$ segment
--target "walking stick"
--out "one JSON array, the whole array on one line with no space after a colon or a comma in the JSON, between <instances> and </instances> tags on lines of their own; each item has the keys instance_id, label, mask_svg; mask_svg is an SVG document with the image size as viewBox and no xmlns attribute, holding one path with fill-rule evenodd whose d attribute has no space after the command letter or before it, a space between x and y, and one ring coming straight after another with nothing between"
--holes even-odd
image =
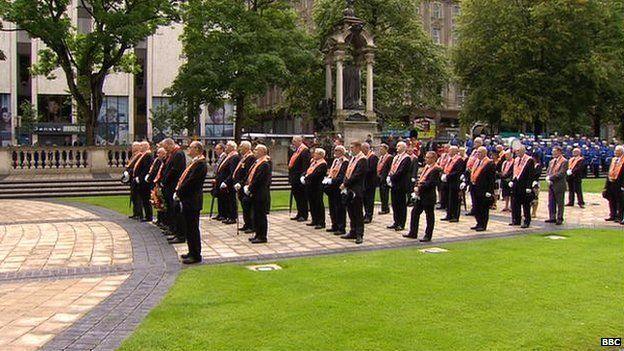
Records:
<instances>
[{"instance_id":1,"label":"walking stick","mask_svg":"<svg viewBox=\"0 0 624 351\"><path fill-rule=\"evenodd\" d=\"M237 210L236 223L236 229L237 229L236 233L237 237L240 233L239 218L239 216L238 211Z\"/></svg>"},{"instance_id":2,"label":"walking stick","mask_svg":"<svg viewBox=\"0 0 624 351\"><path fill-rule=\"evenodd\" d=\"M291 188L289 200L289 216L290 218L292 211L293 198L294 194L293 196L292 186Z\"/></svg>"},{"instance_id":3,"label":"walking stick","mask_svg":"<svg viewBox=\"0 0 624 351\"><path fill-rule=\"evenodd\" d=\"M211 198L211 203L209 215L209 220L212 220L214 204L215 200L215 196L212 194L211 193L212 200Z\"/></svg>"}]
</instances>

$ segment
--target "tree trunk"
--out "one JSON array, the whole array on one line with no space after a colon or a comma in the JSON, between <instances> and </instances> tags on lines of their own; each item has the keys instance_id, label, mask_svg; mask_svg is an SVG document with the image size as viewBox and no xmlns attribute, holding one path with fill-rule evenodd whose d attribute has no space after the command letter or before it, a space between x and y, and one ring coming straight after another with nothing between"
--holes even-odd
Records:
<instances>
[{"instance_id":1,"label":"tree trunk","mask_svg":"<svg viewBox=\"0 0 624 351\"><path fill-rule=\"evenodd\" d=\"M244 121L245 117L244 113L245 107L245 97L243 93L238 93L235 98L236 106L236 118L234 122L234 139L236 143L240 143L242 136L242 125Z\"/></svg>"},{"instance_id":2,"label":"tree trunk","mask_svg":"<svg viewBox=\"0 0 624 351\"><path fill-rule=\"evenodd\" d=\"M592 128L593 136L596 137L600 137L601 127L601 118L595 109L591 112L592 124Z\"/></svg>"}]
</instances>

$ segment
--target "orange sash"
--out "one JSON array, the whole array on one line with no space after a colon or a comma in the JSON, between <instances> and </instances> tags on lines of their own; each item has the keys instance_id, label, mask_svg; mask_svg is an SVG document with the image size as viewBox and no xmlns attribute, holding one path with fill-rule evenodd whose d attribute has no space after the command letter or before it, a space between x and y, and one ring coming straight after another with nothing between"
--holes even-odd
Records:
<instances>
[{"instance_id":1,"label":"orange sash","mask_svg":"<svg viewBox=\"0 0 624 351\"><path fill-rule=\"evenodd\" d=\"M450 160L445 166L444 168L444 172L445 174L449 174L452 170L457 162L463 158L458 154L459 155L456 155L452 158Z\"/></svg>"},{"instance_id":2,"label":"orange sash","mask_svg":"<svg viewBox=\"0 0 624 351\"><path fill-rule=\"evenodd\" d=\"M377 166L377 171L378 175L380 175L387 161L390 157L391 155L387 153L388 154L383 155L379 161L378 165Z\"/></svg>"},{"instance_id":3,"label":"orange sash","mask_svg":"<svg viewBox=\"0 0 624 351\"><path fill-rule=\"evenodd\" d=\"M253 154L253 152L249 151L249 152L245 154L241 160L239 162L233 174L236 175L239 170L244 166L246 159L252 156Z\"/></svg>"},{"instance_id":4,"label":"orange sash","mask_svg":"<svg viewBox=\"0 0 624 351\"><path fill-rule=\"evenodd\" d=\"M448 153L443 153L438 161L439 166L444 169L447 164L450 160L450 157Z\"/></svg>"},{"instance_id":5,"label":"orange sash","mask_svg":"<svg viewBox=\"0 0 624 351\"><path fill-rule=\"evenodd\" d=\"M433 170L441 168L438 165L434 164L433 166L427 165L425 167L422 174L420 175L418 185L423 184L426 180L428 176Z\"/></svg>"},{"instance_id":6,"label":"orange sash","mask_svg":"<svg viewBox=\"0 0 624 351\"><path fill-rule=\"evenodd\" d=\"M264 163L268 162L270 159L270 157L265 155L265 156L256 160L253 166L250 170L247 180L246 184L248 185L251 184L255 175L257 168Z\"/></svg>"},{"instance_id":7,"label":"orange sash","mask_svg":"<svg viewBox=\"0 0 624 351\"><path fill-rule=\"evenodd\" d=\"M316 160L312 160L312 162L308 168L306 172L306 176L312 174L315 170L316 168L322 164L326 164L327 163L325 159L322 159L318 161Z\"/></svg>"},{"instance_id":8,"label":"orange sash","mask_svg":"<svg viewBox=\"0 0 624 351\"><path fill-rule=\"evenodd\" d=\"M508 160L506 160L503 162L502 171L502 175L504 176L508 174L511 167L514 163L514 160L512 159Z\"/></svg>"},{"instance_id":9,"label":"orange sash","mask_svg":"<svg viewBox=\"0 0 624 351\"><path fill-rule=\"evenodd\" d=\"M141 154L141 155L135 163L133 169L133 173L136 173L139 166L141 162L146 155L152 153L149 151L146 152Z\"/></svg>"},{"instance_id":10,"label":"orange sash","mask_svg":"<svg viewBox=\"0 0 624 351\"><path fill-rule=\"evenodd\" d=\"M129 161L128 165L127 166L128 169L134 169L134 167L139 158L143 155L142 154L141 152L136 152L138 153L134 154L133 155Z\"/></svg>"},{"instance_id":11,"label":"orange sash","mask_svg":"<svg viewBox=\"0 0 624 351\"><path fill-rule=\"evenodd\" d=\"M234 156L238 154L236 151L231 151L224 160L220 163L218 168L217 171L218 172L220 171L224 164L226 164L226 162Z\"/></svg>"},{"instance_id":12,"label":"orange sash","mask_svg":"<svg viewBox=\"0 0 624 351\"><path fill-rule=\"evenodd\" d=\"M301 144L299 148L296 151L291 157L288 165L289 169L293 167L300 154L305 150L309 148L304 144Z\"/></svg>"},{"instance_id":13,"label":"orange sash","mask_svg":"<svg viewBox=\"0 0 624 351\"><path fill-rule=\"evenodd\" d=\"M350 179L350 178L352 175L358 162L365 157L363 153L360 152L360 153L353 158L351 160L348 166L345 177L346 179Z\"/></svg>"},{"instance_id":14,"label":"orange sash","mask_svg":"<svg viewBox=\"0 0 624 351\"><path fill-rule=\"evenodd\" d=\"M403 153L403 154L395 156L390 170L389 175L394 175L398 169L398 168L404 159L408 156L406 152Z\"/></svg>"},{"instance_id":15,"label":"orange sash","mask_svg":"<svg viewBox=\"0 0 624 351\"><path fill-rule=\"evenodd\" d=\"M466 167L472 171L472 169L474 165L477 161L478 160L477 156L477 152L478 152L476 149L472 151L467 163Z\"/></svg>"},{"instance_id":16,"label":"orange sash","mask_svg":"<svg viewBox=\"0 0 624 351\"><path fill-rule=\"evenodd\" d=\"M338 176L342 163L346 161L346 157L341 157L335 159L330 170L329 170L328 174L330 178L334 179Z\"/></svg>"},{"instance_id":17,"label":"orange sash","mask_svg":"<svg viewBox=\"0 0 624 351\"><path fill-rule=\"evenodd\" d=\"M478 178L487 164L491 163L491 159L487 157L486 157L479 163L476 164L479 166L474 167L471 170L471 175L470 179L472 184L475 184Z\"/></svg>"},{"instance_id":18,"label":"orange sash","mask_svg":"<svg viewBox=\"0 0 624 351\"><path fill-rule=\"evenodd\" d=\"M523 172L526 165L526 164L530 158L526 153L523 157L516 157L514 160L514 164L513 177L514 179L518 179L521 175Z\"/></svg>"},{"instance_id":19,"label":"orange sash","mask_svg":"<svg viewBox=\"0 0 624 351\"><path fill-rule=\"evenodd\" d=\"M613 182L614 181L616 181L620 174L623 167L622 167L624 163L623 160L624 160L624 156L622 156L617 160L617 162L615 157L613 157L611 163L609 173L609 180Z\"/></svg>"},{"instance_id":20,"label":"orange sash","mask_svg":"<svg viewBox=\"0 0 624 351\"><path fill-rule=\"evenodd\" d=\"M178 190L189 173L193 167L203 161L205 161L205 156L201 155L190 163L186 168L182 174L178 182L176 187L176 191Z\"/></svg>"},{"instance_id":21,"label":"orange sash","mask_svg":"<svg viewBox=\"0 0 624 351\"><path fill-rule=\"evenodd\" d=\"M551 161L548 171L548 175L551 176L557 173L563 164L566 160L563 156L561 156L556 159L552 160Z\"/></svg>"},{"instance_id":22,"label":"orange sash","mask_svg":"<svg viewBox=\"0 0 624 351\"><path fill-rule=\"evenodd\" d=\"M578 156L576 157L572 157L569 161L569 167L567 167L571 170L573 170L577 164L583 160L583 158L582 156Z\"/></svg>"}]
</instances>

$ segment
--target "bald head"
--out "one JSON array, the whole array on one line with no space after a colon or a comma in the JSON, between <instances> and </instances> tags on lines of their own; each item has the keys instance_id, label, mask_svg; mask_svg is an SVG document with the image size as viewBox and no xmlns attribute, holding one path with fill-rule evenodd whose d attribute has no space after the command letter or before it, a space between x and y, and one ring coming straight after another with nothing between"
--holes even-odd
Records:
<instances>
[{"instance_id":1,"label":"bald head","mask_svg":"<svg viewBox=\"0 0 624 351\"><path fill-rule=\"evenodd\" d=\"M488 152L486 147L482 146L477 149L477 157L480 159L482 159L486 157Z\"/></svg>"},{"instance_id":2,"label":"bald head","mask_svg":"<svg viewBox=\"0 0 624 351\"><path fill-rule=\"evenodd\" d=\"M458 147L453 145L454 146L450 146L448 150L449 155L452 157L458 154L459 153L459 149Z\"/></svg>"},{"instance_id":3,"label":"bald head","mask_svg":"<svg viewBox=\"0 0 624 351\"><path fill-rule=\"evenodd\" d=\"M401 141L402 142L397 143L396 148L398 153L402 153L406 151L407 147L407 145L406 143Z\"/></svg>"},{"instance_id":4,"label":"bald head","mask_svg":"<svg viewBox=\"0 0 624 351\"><path fill-rule=\"evenodd\" d=\"M266 146L262 144L258 144L255 148L255 156L258 158L265 156L268 154L268 150Z\"/></svg>"}]
</instances>

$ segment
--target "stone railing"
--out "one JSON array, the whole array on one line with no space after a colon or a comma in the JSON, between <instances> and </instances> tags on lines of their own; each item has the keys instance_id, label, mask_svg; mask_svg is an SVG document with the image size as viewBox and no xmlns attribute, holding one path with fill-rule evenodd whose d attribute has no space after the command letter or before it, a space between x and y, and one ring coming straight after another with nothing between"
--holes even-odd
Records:
<instances>
[{"instance_id":1,"label":"stone railing","mask_svg":"<svg viewBox=\"0 0 624 351\"><path fill-rule=\"evenodd\" d=\"M63 169L85 169L89 167L88 158L89 150L85 147L19 147L8 149L10 160L10 165L13 170L24 170Z\"/></svg>"}]
</instances>

